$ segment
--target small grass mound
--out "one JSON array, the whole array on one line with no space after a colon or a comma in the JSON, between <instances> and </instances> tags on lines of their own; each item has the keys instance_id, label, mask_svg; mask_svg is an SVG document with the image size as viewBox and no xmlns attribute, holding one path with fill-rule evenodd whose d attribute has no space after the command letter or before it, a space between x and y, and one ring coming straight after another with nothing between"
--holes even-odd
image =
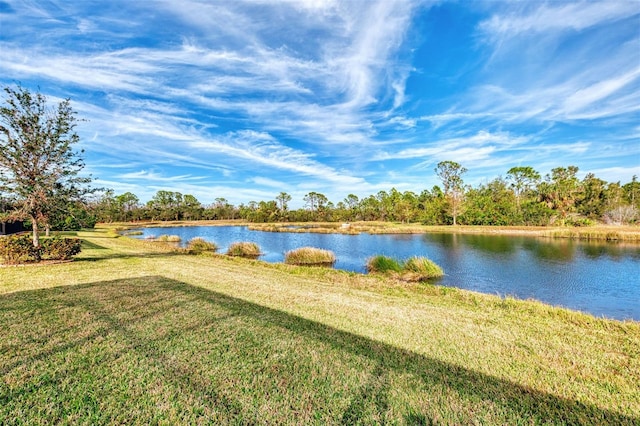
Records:
<instances>
[{"instance_id":1,"label":"small grass mound","mask_svg":"<svg viewBox=\"0 0 640 426\"><path fill-rule=\"evenodd\" d=\"M218 247L215 243L207 241L200 237L196 237L192 239L187 243L187 250L191 253L195 254L199 254L205 252L216 252L218 249Z\"/></svg>"},{"instance_id":2,"label":"small grass mound","mask_svg":"<svg viewBox=\"0 0 640 426\"><path fill-rule=\"evenodd\" d=\"M368 272L380 273L395 272L401 272L402 268L402 264L397 260L393 258L386 256L382 255L378 255L372 257L368 259L366 267Z\"/></svg>"},{"instance_id":3,"label":"small grass mound","mask_svg":"<svg viewBox=\"0 0 640 426\"><path fill-rule=\"evenodd\" d=\"M227 255L231 256L251 258L256 258L260 256L261 252L260 248L257 243L249 242L233 242L229 247L227 251Z\"/></svg>"},{"instance_id":4,"label":"small grass mound","mask_svg":"<svg viewBox=\"0 0 640 426\"><path fill-rule=\"evenodd\" d=\"M181 238L177 235L169 235L163 234L156 238L156 241L163 242L180 242L181 240Z\"/></svg>"},{"instance_id":5,"label":"small grass mound","mask_svg":"<svg viewBox=\"0 0 640 426\"><path fill-rule=\"evenodd\" d=\"M366 269L370 273L392 274L405 281L424 281L433 278L442 277L444 273L441 267L427 258L415 256L403 262L387 256L379 255L370 258L367 262Z\"/></svg>"},{"instance_id":6,"label":"small grass mound","mask_svg":"<svg viewBox=\"0 0 640 426\"><path fill-rule=\"evenodd\" d=\"M403 264L403 277L405 280L422 281L432 278L442 277L445 274L441 267L429 259L424 257L413 256Z\"/></svg>"},{"instance_id":7,"label":"small grass mound","mask_svg":"<svg viewBox=\"0 0 640 426\"><path fill-rule=\"evenodd\" d=\"M311 247L303 247L298 249L292 250L285 253L284 263L293 265L308 266L332 266L336 261L336 257L332 251Z\"/></svg>"}]
</instances>

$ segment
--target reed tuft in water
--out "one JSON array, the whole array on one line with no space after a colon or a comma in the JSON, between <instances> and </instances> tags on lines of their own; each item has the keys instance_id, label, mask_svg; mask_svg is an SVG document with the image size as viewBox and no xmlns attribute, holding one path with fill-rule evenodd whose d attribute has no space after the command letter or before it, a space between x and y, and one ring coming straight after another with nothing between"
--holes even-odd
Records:
<instances>
[{"instance_id":1,"label":"reed tuft in water","mask_svg":"<svg viewBox=\"0 0 640 426\"><path fill-rule=\"evenodd\" d=\"M227 251L227 255L231 256L251 258L256 258L260 256L261 252L260 248L257 243L249 242L233 242L229 247Z\"/></svg>"},{"instance_id":2,"label":"reed tuft in water","mask_svg":"<svg viewBox=\"0 0 640 426\"><path fill-rule=\"evenodd\" d=\"M163 234L156 238L155 241L164 242L180 242L182 238L177 235L169 235Z\"/></svg>"},{"instance_id":3,"label":"reed tuft in water","mask_svg":"<svg viewBox=\"0 0 640 426\"><path fill-rule=\"evenodd\" d=\"M332 266L336 261L336 257L332 251L311 247L304 247L297 249L286 252L284 261L286 264L306 266Z\"/></svg>"},{"instance_id":4,"label":"reed tuft in water","mask_svg":"<svg viewBox=\"0 0 640 426\"><path fill-rule=\"evenodd\" d=\"M434 262L427 258L415 256L408 259L403 266L403 278L408 280L421 281L428 280L428 279L441 277L445 274L441 267Z\"/></svg>"},{"instance_id":5,"label":"reed tuft in water","mask_svg":"<svg viewBox=\"0 0 640 426\"><path fill-rule=\"evenodd\" d=\"M215 252L218 250L218 246L215 243L207 241L200 237L196 237L192 239L187 243L187 249L190 253L197 254L205 252Z\"/></svg>"},{"instance_id":6,"label":"reed tuft in water","mask_svg":"<svg viewBox=\"0 0 640 426\"><path fill-rule=\"evenodd\" d=\"M424 281L433 278L442 277L444 273L441 267L428 258L415 256L410 258L405 262L383 255L377 255L368 259L366 266L367 271L371 273L394 274L404 281Z\"/></svg>"},{"instance_id":7,"label":"reed tuft in water","mask_svg":"<svg viewBox=\"0 0 640 426\"><path fill-rule=\"evenodd\" d=\"M401 262L396 259L386 256L382 255L378 255L372 257L368 259L366 266L368 272L378 273L397 272L401 272L402 268Z\"/></svg>"}]
</instances>

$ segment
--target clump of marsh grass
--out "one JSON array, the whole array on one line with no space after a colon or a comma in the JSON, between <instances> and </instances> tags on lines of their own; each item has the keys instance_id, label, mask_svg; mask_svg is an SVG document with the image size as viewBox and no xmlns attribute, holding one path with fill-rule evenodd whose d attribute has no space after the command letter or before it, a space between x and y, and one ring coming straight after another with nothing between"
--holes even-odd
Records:
<instances>
[{"instance_id":1,"label":"clump of marsh grass","mask_svg":"<svg viewBox=\"0 0 640 426\"><path fill-rule=\"evenodd\" d=\"M216 252L218 249L218 247L215 243L207 241L200 237L195 237L190 240L187 244L187 249L190 253L197 254L205 252Z\"/></svg>"},{"instance_id":2,"label":"clump of marsh grass","mask_svg":"<svg viewBox=\"0 0 640 426\"><path fill-rule=\"evenodd\" d=\"M407 260L404 264L402 270L403 280L422 281L432 278L442 277L444 273L441 267L434 262L427 258L415 256Z\"/></svg>"},{"instance_id":3,"label":"clump of marsh grass","mask_svg":"<svg viewBox=\"0 0 640 426\"><path fill-rule=\"evenodd\" d=\"M285 255L284 263L293 265L310 266L332 266L336 261L336 257L332 251L311 247L304 247L286 252Z\"/></svg>"},{"instance_id":4,"label":"clump of marsh grass","mask_svg":"<svg viewBox=\"0 0 640 426\"><path fill-rule=\"evenodd\" d=\"M177 235L169 235L163 234L156 238L155 241L164 242L173 242L173 243L182 241L181 240L181 238Z\"/></svg>"},{"instance_id":5,"label":"clump of marsh grass","mask_svg":"<svg viewBox=\"0 0 640 426\"><path fill-rule=\"evenodd\" d=\"M382 255L378 255L372 257L368 259L366 267L368 272L380 273L395 272L401 272L402 268L401 262L393 258L386 256Z\"/></svg>"},{"instance_id":6,"label":"clump of marsh grass","mask_svg":"<svg viewBox=\"0 0 640 426\"><path fill-rule=\"evenodd\" d=\"M229 247L227 251L227 255L231 256L251 258L256 258L260 256L261 252L260 248L257 243L249 242L233 242Z\"/></svg>"},{"instance_id":7,"label":"clump of marsh grass","mask_svg":"<svg viewBox=\"0 0 640 426\"><path fill-rule=\"evenodd\" d=\"M377 255L368 259L366 267L367 271L371 273L392 274L405 281L424 281L433 278L440 277L444 275L442 268L427 258L415 256L404 262L398 260L387 256Z\"/></svg>"}]
</instances>

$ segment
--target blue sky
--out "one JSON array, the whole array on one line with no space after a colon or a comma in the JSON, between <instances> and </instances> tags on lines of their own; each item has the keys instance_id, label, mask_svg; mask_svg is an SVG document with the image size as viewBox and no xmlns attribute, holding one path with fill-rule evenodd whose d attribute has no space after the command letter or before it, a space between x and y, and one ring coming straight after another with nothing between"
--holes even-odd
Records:
<instances>
[{"instance_id":1,"label":"blue sky","mask_svg":"<svg viewBox=\"0 0 640 426\"><path fill-rule=\"evenodd\" d=\"M222 196L234 204L273 199L281 190L293 196L292 207L300 207L305 193L321 192L336 204L351 193L362 197L393 188L419 192L439 183L433 169L439 161L454 160L468 169L464 182L474 186L504 175L513 166L531 166L544 175L557 166L578 165L581 177L590 172L605 180L627 182L640 173L640 0L578 1L429 1L359 0L91 1L0 0L0 85L20 84L42 92L53 101L68 97L84 122L78 127L88 172L98 179L96 185L114 189L117 194L130 191L146 202L160 189L195 195L205 205Z\"/></svg>"}]
</instances>

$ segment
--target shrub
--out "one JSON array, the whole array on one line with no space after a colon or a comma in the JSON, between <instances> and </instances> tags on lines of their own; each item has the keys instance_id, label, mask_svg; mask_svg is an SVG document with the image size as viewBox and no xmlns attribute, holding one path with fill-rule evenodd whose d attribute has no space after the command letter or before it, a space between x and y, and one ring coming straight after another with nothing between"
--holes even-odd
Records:
<instances>
[{"instance_id":1,"label":"shrub","mask_svg":"<svg viewBox=\"0 0 640 426\"><path fill-rule=\"evenodd\" d=\"M40 260L40 250L34 247L30 235L24 234L4 237L0 237L0 255L6 264L18 264L28 262L36 261Z\"/></svg>"},{"instance_id":2,"label":"shrub","mask_svg":"<svg viewBox=\"0 0 640 426\"><path fill-rule=\"evenodd\" d=\"M257 258L261 253L259 246L255 243L251 242L233 242L229 247L227 251L227 255L232 256L253 258Z\"/></svg>"},{"instance_id":3,"label":"shrub","mask_svg":"<svg viewBox=\"0 0 640 426\"><path fill-rule=\"evenodd\" d=\"M378 255L368 259L366 267L368 272L376 272L380 273L393 272L400 272L402 269L402 264L398 260L382 255Z\"/></svg>"},{"instance_id":4,"label":"shrub","mask_svg":"<svg viewBox=\"0 0 640 426\"><path fill-rule=\"evenodd\" d=\"M64 238L60 237L44 238L41 241L41 245L37 248L33 246L31 236L26 234L23 235L0 238L0 255L6 264L17 264L31 262L37 262L43 259L48 260L68 260L81 251L81 241L76 238Z\"/></svg>"},{"instance_id":5,"label":"shrub","mask_svg":"<svg viewBox=\"0 0 640 426\"><path fill-rule=\"evenodd\" d=\"M69 238L54 237L41 240L42 257L43 259L56 260L68 260L81 251L81 241L77 238Z\"/></svg>"},{"instance_id":6,"label":"shrub","mask_svg":"<svg viewBox=\"0 0 640 426\"><path fill-rule=\"evenodd\" d=\"M442 277L444 273L441 267L429 259L423 257L419 257L412 257L405 262L403 269L404 278L413 280L422 281L431 278Z\"/></svg>"},{"instance_id":7,"label":"shrub","mask_svg":"<svg viewBox=\"0 0 640 426\"><path fill-rule=\"evenodd\" d=\"M215 252L218 250L218 246L214 242L209 242L200 237L196 237L192 239L187 243L187 248L190 253L198 254L204 252Z\"/></svg>"},{"instance_id":8,"label":"shrub","mask_svg":"<svg viewBox=\"0 0 640 426\"><path fill-rule=\"evenodd\" d=\"M287 264L309 266L330 266L334 264L336 260L334 253L332 251L311 247L304 247L286 252L284 262Z\"/></svg>"}]
</instances>

